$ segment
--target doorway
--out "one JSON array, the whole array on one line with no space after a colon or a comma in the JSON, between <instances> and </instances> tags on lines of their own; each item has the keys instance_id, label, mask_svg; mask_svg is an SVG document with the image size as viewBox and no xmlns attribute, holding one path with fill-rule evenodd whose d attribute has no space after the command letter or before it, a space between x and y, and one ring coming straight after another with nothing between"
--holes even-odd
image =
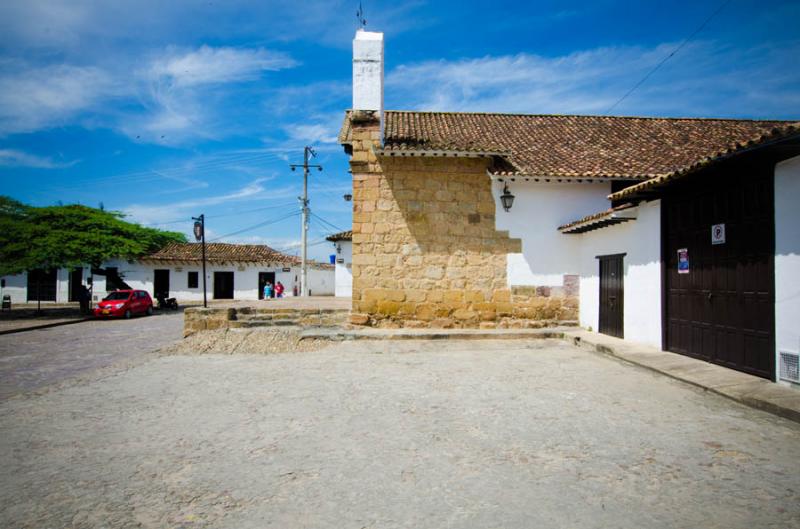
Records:
<instances>
[{"instance_id":1,"label":"doorway","mask_svg":"<svg viewBox=\"0 0 800 529\"><path fill-rule=\"evenodd\" d=\"M624 284L623 259L625 254L616 254L618 255L598 256L600 272L600 296L599 319L599 332L608 335L620 338L624 338L624 328L623 324L624 318Z\"/></svg>"},{"instance_id":2,"label":"doorway","mask_svg":"<svg viewBox=\"0 0 800 529\"><path fill-rule=\"evenodd\" d=\"M258 277L258 299L260 300L264 299L264 294L263 289L266 282L270 282L273 286L273 296L274 298L275 273L273 272L259 272Z\"/></svg>"},{"instance_id":3,"label":"doorway","mask_svg":"<svg viewBox=\"0 0 800 529\"><path fill-rule=\"evenodd\" d=\"M69 280L69 292L68 301L72 302L76 302L81 300L81 293L83 274L83 268L76 268L70 271Z\"/></svg>"},{"instance_id":4,"label":"doorway","mask_svg":"<svg viewBox=\"0 0 800 529\"><path fill-rule=\"evenodd\" d=\"M29 271L27 275L27 301L56 301L57 289L57 269L46 270L35 269Z\"/></svg>"},{"instance_id":5,"label":"doorway","mask_svg":"<svg viewBox=\"0 0 800 529\"><path fill-rule=\"evenodd\" d=\"M214 299L234 299L234 272L218 272L214 272Z\"/></svg>"},{"instance_id":6,"label":"doorway","mask_svg":"<svg viewBox=\"0 0 800 529\"><path fill-rule=\"evenodd\" d=\"M153 297L158 298L160 294L167 298L169 297L170 289L170 273L169 269L155 269L154 274Z\"/></svg>"},{"instance_id":7,"label":"doorway","mask_svg":"<svg viewBox=\"0 0 800 529\"><path fill-rule=\"evenodd\" d=\"M662 226L666 268L665 279L664 339L667 350L718 364L772 380L775 368L774 273L774 210L773 165L740 163L712 170L673 187L662 203Z\"/></svg>"}]
</instances>

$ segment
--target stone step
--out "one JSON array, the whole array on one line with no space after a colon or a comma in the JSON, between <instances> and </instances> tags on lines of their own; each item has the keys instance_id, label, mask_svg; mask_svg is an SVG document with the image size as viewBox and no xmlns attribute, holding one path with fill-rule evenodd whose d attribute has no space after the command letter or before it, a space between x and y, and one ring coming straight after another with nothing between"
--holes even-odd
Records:
<instances>
[{"instance_id":1,"label":"stone step","mask_svg":"<svg viewBox=\"0 0 800 529\"><path fill-rule=\"evenodd\" d=\"M290 320L276 320L272 321L266 320L238 320L229 322L229 328L243 328L266 327L301 327L296 321Z\"/></svg>"}]
</instances>

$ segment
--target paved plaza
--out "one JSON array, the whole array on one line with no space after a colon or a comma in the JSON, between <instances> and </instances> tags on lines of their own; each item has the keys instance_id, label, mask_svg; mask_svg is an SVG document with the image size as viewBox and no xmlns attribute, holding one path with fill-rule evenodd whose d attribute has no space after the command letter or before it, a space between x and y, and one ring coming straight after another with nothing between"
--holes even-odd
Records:
<instances>
[{"instance_id":1,"label":"paved plaza","mask_svg":"<svg viewBox=\"0 0 800 529\"><path fill-rule=\"evenodd\" d=\"M800 526L800 426L655 374L557 341L410 341L398 342L365 341L340 343L312 352L267 354L154 354L145 361L38 395L13 397L0 403L0 526L20 528L48 527L383 528L526 528L537 527L698 528L783 528Z\"/></svg>"},{"instance_id":2,"label":"paved plaza","mask_svg":"<svg viewBox=\"0 0 800 529\"><path fill-rule=\"evenodd\" d=\"M79 377L86 376L98 370L123 362L133 362L155 349L169 345L182 337L183 323L183 313L179 312L158 313L148 317L136 317L129 320L115 319L87 321L63 326L27 331L0 336L0 400L23 393L34 391Z\"/></svg>"}]
</instances>

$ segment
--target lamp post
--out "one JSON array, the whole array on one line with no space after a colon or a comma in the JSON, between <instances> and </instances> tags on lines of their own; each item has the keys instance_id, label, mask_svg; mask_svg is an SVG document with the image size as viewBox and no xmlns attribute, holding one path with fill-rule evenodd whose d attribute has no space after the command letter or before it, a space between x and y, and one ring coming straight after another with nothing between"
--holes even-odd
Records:
<instances>
[{"instance_id":1,"label":"lamp post","mask_svg":"<svg viewBox=\"0 0 800 529\"><path fill-rule=\"evenodd\" d=\"M508 188L507 183L505 183L503 193L500 197L501 201L503 207L506 212L510 211L514 201L515 197L513 194L511 194Z\"/></svg>"},{"instance_id":2,"label":"lamp post","mask_svg":"<svg viewBox=\"0 0 800 529\"><path fill-rule=\"evenodd\" d=\"M206 250L205 241L204 218L204 214L201 214L198 218L192 217L195 221L193 229L194 234L197 241L201 241L202 247L202 262L203 284L203 305L205 309L207 305L206 270Z\"/></svg>"}]
</instances>

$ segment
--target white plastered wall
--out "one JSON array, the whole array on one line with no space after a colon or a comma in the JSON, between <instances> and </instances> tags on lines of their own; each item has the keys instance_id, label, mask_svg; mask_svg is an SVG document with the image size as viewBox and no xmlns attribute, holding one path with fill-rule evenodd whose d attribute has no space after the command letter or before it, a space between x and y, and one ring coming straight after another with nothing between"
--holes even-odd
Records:
<instances>
[{"instance_id":1,"label":"white plastered wall","mask_svg":"<svg viewBox=\"0 0 800 529\"><path fill-rule=\"evenodd\" d=\"M336 241L337 249L335 272L335 295L338 297L352 297L352 241Z\"/></svg>"},{"instance_id":2,"label":"white plastered wall","mask_svg":"<svg viewBox=\"0 0 800 529\"><path fill-rule=\"evenodd\" d=\"M115 260L108 262L105 266L116 266L122 278L131 288L145 290L153 295L153 286L154 270L159 269L171 270L169 276L170 296L182 301L202 301L203 297L202 266L193 264L189 265L173 266ZM208 263L206 267L207 285L207 298L213 301L214 285L214 272L234 272L234 300L258 300L258 272L275 272L276 281L283 282L286 296L291 296L295 285L295 278L300 276L299 267L286 267L291 270L285 273L279 263L273 264L267 263L263 265L243 264L220 265ZM188 272L198 272L198 288L188 288ZM310 268L309 273L309 284L313 285L312 272ZM332 282L333 271L330 272ZM99 293L96 285L95 292Z\"/></svg>"},{"instance_id":3,"label":"white plastered wall","mask_svg":"<svg viewBox=\"0 0 800 529\"><path fill-rule=\"evenodd\" d=\"M800 208L800 156L776 164L774 182L775 206L775 304L776 366L779 366L779 350L800 353Z\"/></svg>"},{"instance_id":4,"label":"white plastered wall","mask_svg":"<svg viewBox=\"0 0 800 529\"><path fill-rule=\"evenodd\" d=\"M309 295L318 296L333 296L335 292L335 272L334 268L317 268L309 267L308 271Z\"/></svg>"},{"instance_id":5,"label":"white plastered wall","mask_svg":"<svg viewBox=\"0 0 800 529\"><path fill-rule=\"evenodd\" d=\"M660 200L640 204L637 210L637 220L630 221L577 235L570 235L580 243L580 293L579 320L582 327L597 331L599 320L599 261L596 256L626 253L623 259L624 283L623 325L625 339L661 348L662 344L661 314L661 261Z\"/></svg>"},{"instance_id":6,"label":"white plastered wall","mask_svg":"<svg viewBox=\"0 0 800 529\"><path fill-rule=\"evenodd\" d=\"M508 230L511 237L522 239L522 253L507 255L507 270L509 286L563 286L563 275L568 274L579 274L579 238L566 236L557 230L558 226L566 224L582 217L602 211L610 207L607 197L611 188L610 182L585 183L564 183L558 184L525 182L519 179L508 183L510 192L516 197L510 212L504 211L499 197L503 192L503 182L493 182L493 189L496 205L496 226L498 230Z\"/></svg>"},{"instance_id":7,"label":"white plastered wall","mask_svg":"<svg viewBox=\"0 0 800 529\"><path fill-rule=\"evenodd\" d=\"M5 287L0 288L0 298L5 295L10 295L12 304L21 303L25 303L27 300L27 273L23 273L19 274L2 276L2 279L5 280Z\"/></svg>"},{"instance_id":8,"label":"white plastered wall","mask_svg":"<svg viewBox=\"0 0 800 529\"><path fill-rule=\"evenodd\" d=\"M5 295L10 295L12 304L27 303L27 273L25 272L19 274L2 276L6 283L5 287L0 288L0 298ZM56 280L56 303L67 303L69 300L69 285L70 270L66 268L57 269ZM83 267L83 279L84 285L88 274L88 267Z\"/></svg>"}]
</instances>

